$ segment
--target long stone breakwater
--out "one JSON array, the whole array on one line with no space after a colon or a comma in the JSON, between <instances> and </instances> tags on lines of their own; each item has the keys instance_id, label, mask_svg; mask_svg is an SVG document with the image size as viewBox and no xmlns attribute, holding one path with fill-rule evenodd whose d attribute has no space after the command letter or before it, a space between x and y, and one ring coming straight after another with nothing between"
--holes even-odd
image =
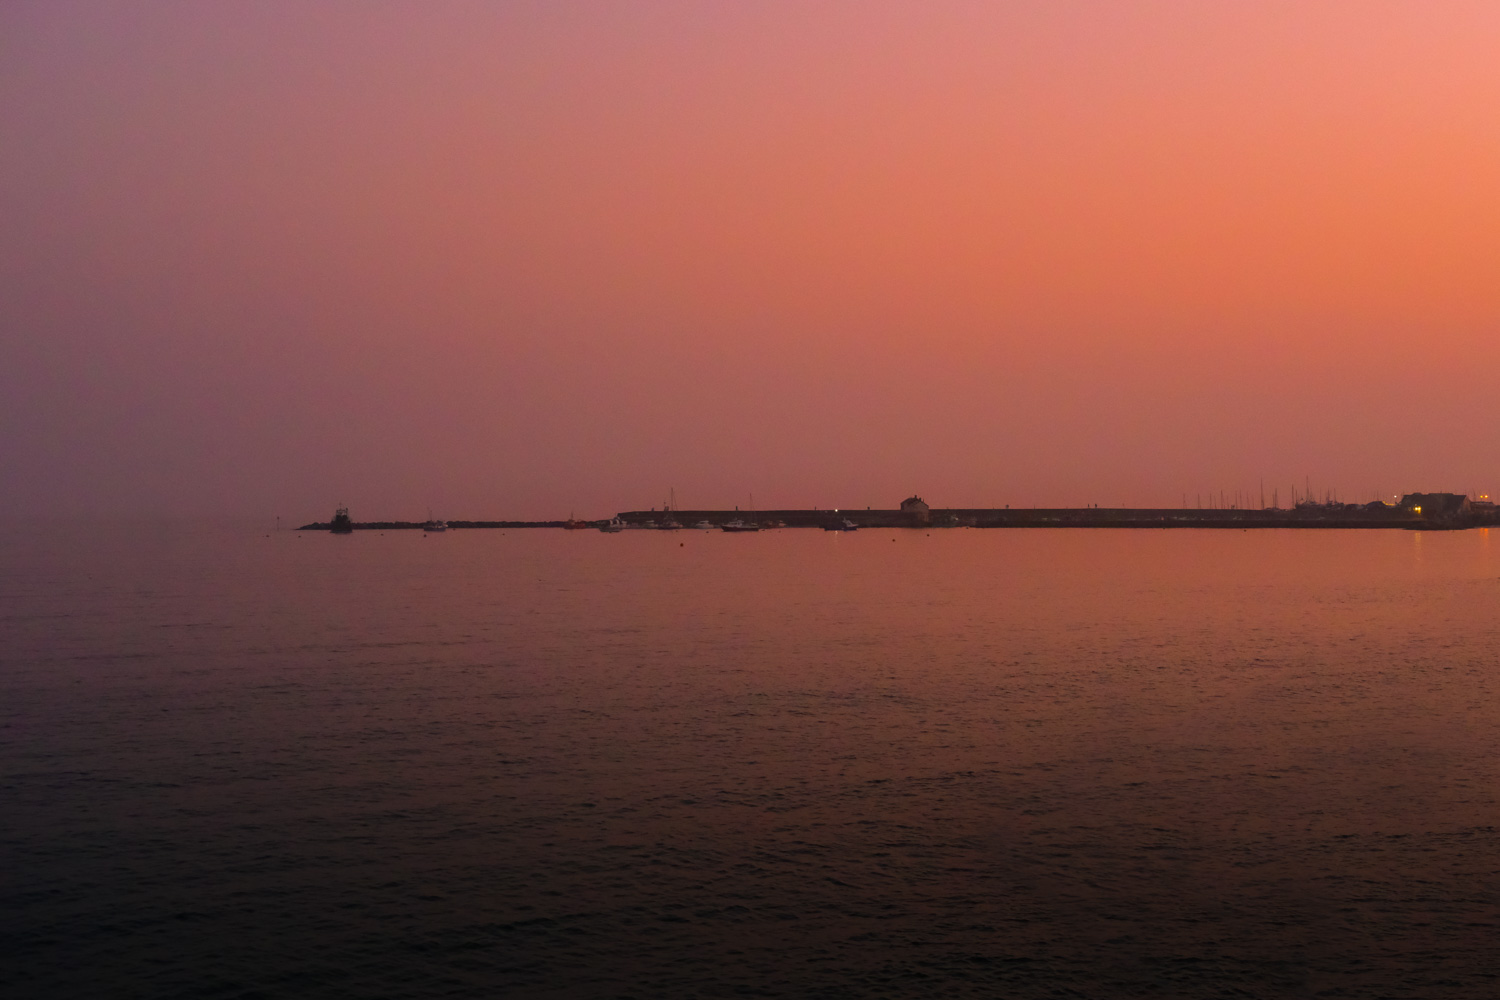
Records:
<instances>
[{"instance_id":1,"label":"long stone breakwater","mask_svg":"<svg viewBox=\"0 0 1500 1000\"><path fill-rule=\"evenodd\" d=\"M1413 494L1400 504L1304 504L1292 509L1066 508L936 508L904 506L898 509L862 509L680 510L624 511L615 516L628 527L717 527L732 521L752 521L771 527L827 527L847 522L859 528L1212 528L1227 529L1280 528L1450 530L1500 525L1500 515L1494 505L1451 494ZM595 528L607 523L599 520L481 521L449 520L445 525L452 529L489 528ZM381 521L351 523L356 530L423 529L425 522ZM304 524L299 530L329 530L332 522Z\"/></svg>"}]
</instances>

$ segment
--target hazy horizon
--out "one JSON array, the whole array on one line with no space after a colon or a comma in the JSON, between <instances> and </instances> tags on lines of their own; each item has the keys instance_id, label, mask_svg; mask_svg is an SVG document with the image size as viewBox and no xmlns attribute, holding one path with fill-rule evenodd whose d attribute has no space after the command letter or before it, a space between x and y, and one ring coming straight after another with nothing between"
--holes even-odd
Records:
<instances>
[{"instance_id":1,"label":"hazy horizon","mask_svg":"<svg viewBox=\"0 0 1500 1000\"><path fill-rule=\"evenodd\" d=\"M1208 493L1303 488L1361 501L1409 491L1500 492L1493 372L1500 361L1500 130L1500 8L1482 3L1374 4L761 3L741 8L687 3L7 3L0 19L0 515L242 516L322 521L342 502L361 519L600 517L677 498L680 508L892 506L915 491L937 507L1177 505Z\"/></svg>"}]
</instances>

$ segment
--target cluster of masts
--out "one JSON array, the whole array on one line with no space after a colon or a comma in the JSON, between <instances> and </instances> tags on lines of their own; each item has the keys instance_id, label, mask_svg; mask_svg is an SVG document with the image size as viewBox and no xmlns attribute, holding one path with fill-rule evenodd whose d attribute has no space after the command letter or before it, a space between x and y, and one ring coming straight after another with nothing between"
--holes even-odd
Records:
<instances>
[{"instance_id":1,"label":"cluster of masts","mask_svg":"<svg viewBox=\"0 0 1500 1000\"><path fill-rule=\"evenodd\" d=\"M1252 499L1257 496L1246 490L1222 490L1193 494L1191 507L1198 509L1252 509ZM1291 502L1288 509L1325 508L1336 509L1351 506L1339 496L1338 490L1326 489L1317 494L1311 487L1310 482L1301 488L1294 486L1289 491ZM1253 509L1280 510L1279 488L1273 487L1268 495L1263 481L1258 490L1258 502ZM1372 501L1385 503L1383 496L1377 489L1372 496ZM1183 492L1183 509L1189 509L1189 495ZM1400 495L1391 495L1391 502L1400 501Z\"/></svg>"},{"instance_id":2,"label":"cluster of masts","mask_svg":"<svg viewBox=\"0 0 1500 1000\"><path fill-rule=\"evenodd\" d=\"M599 530L608 534L628 530L682 530L687 527L675 520L668 511L664 511L665 519L648 521L626 521L617 516L597 526ZM708 520L700 520L689 527L695 530L722 530L728 532L753 532L765 529L783 528L787 526L785 522L777 520L759 521L738 517L721 523L715 523ZM564 528L581 528L592 527L590 523L570 520L564 524Z\"/></svg>"},{"instance_id":3,"label":"cluster of masts","mask_svg":"<svg viewBox=\"0 0 1500 1000\"><path fill-rule=\"evenodd\" d=\"M598 526L599 530L606 533L617 533L628 529L641 530L681 530L686 527L674 518L671 512L676 508L675 497L675 488L669 488L669 495L662 508L663 519L628 522L617 516ZM786 522L777 520L758 521L753 517L754 501L751 493L750 500L751 514L748 519L742 516L718 524L705 519L690 525L693 530L720 530L732 533L748 532L787 527ZM587 522L578 522L571 515L564 528L582 528L592 526ZM842 523L849 526L832 530L854 530L856 525L846 520Z\"/></svg>"}]
</instances>

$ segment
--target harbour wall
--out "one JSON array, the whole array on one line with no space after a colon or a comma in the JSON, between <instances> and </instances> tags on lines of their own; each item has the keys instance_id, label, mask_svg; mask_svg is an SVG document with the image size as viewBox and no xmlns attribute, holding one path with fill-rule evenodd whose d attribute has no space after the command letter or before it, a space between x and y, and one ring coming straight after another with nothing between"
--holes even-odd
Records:
<instances>
[{"instance_id":1,"label":"harbour wall","mask_svg":"<svg viewBox=\"0 0 1500 1000\"><path fill-rule=\"evenodd\" d=\"M1490 509L1439 520L1428 518L1412 510L1394 506L1312 505L1291 509L998 508L937 508L916 512L893 509L820 509L623 511L616 516L634 526L655 525L670 518L685 528L704 522L716 527L735 519L796 527L822 527L848 520L864 528L1062 528L1284 528L1445 530L1500 525L1500 516ZM448 528L564 528L569 522L562 520L532 521L449 520ZM414 530L423 528L423 522L379 521L353 523L355 530ZM295 530L329 530L329 522L314 522ZM603 521L572 522L575 527L598 527Z\"/></svg>"},{"instance_id":2,"label":"harbour wall","mask_svg":"<svg viewBox=\"0 0 1500 1000\"><path fill-rule=\"evenodd\" d=\"M628 524L658 523L670 517L686 528L704 521L716 526L736 518L764 523L783 523L789 527L822 527L847 519L859 527L922 528L965 527L990 528L1021 527L1200 528L1416 528L1437 527L1411 511L1395 507L1376 509L1350 506L1337 508L1259 509L1013 508L936 508L920 512L885 509L799 509L761 510L756 512L712 510L626 511L617 515Z\"/></svg>"}]
</instances>

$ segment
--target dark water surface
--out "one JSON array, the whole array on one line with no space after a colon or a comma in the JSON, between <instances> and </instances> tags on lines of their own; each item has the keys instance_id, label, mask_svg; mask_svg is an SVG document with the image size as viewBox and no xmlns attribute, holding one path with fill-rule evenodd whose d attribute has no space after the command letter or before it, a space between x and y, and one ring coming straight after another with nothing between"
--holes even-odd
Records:
<instances>
[{"instance_id":1,"label":"dark water surface","mask_svg":"<svg viewBox=\"0 0 1500 1000\"><path fill-rule=\"evenodd\" d=\"M509 531L270 534L245 526L10 526L0 536L0 989L7 997L1491 997L1500 995L1500 688L1500 549L1490 532L980 530L724 533Z\"/></svg>"}]
</instances>

